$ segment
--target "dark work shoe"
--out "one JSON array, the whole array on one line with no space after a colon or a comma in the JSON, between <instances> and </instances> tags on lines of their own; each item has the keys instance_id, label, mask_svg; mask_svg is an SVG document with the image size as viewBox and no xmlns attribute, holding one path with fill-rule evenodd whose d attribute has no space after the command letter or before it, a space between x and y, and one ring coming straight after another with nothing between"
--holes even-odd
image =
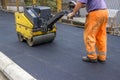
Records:
<instances>
[{"instance_id":1,"label":"dark work shoe","mask_svg":"<svg viewBox=\"0 0 120 80\"><path fill-rule=\"evenodd\" d=\"M102 61L104 60L99 60L98 58L98 62L103 63L107 62L105 61L107 60Z\"/></svg>"},{"instance_id":2,"label":"dark work shoe","mask_svg":"<svg viewBox=\"0 0 120 80\"><path fill-rule=\"evenodd\" d=\"M94 60L90 59L86 56L85 56L81 58L83 59L82 60L86 62L96 63L97 61L97 59Z\"/></svg>"}]
</instances>

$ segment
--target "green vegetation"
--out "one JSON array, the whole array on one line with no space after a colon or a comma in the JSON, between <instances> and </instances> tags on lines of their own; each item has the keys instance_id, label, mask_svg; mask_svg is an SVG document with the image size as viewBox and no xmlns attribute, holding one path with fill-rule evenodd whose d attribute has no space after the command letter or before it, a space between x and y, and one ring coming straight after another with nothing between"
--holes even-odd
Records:
<instances>
[{"instance_id":1,"label":"green vegetation","mask_svg":"<svg viewBox=\"0 0 120 80\"><path fill-rule=\"evenodd\" d=\"M39 7L39 5L43 6L47 6L51 7L51 9L54 13L57 9L56 5L57 6L56 0L37 0L37 4ZM24 0L25 2L26 7L27 6L31 6L32 4L32 0Z\"/></svg>"},{"instance_id":2,"label":"green vegetation","mask_svg":"<svg viewBox=\"0 0 120 80\"><path fill-rule=\"evenodd\" d=\"M57 9L56 5L57 7L56 0L47 0L47 3L50 8L51 6L52 11L56 11Z\"/></svg>"}]
</instances>

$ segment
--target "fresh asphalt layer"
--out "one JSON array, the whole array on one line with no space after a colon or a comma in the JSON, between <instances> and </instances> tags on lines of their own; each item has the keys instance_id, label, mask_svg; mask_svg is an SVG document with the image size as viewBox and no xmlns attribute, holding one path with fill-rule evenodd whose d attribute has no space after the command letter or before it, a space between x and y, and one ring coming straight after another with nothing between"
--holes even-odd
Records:
<instances>
[{"instance_id":1,"label":"fresh asphalt layer","mask_svg":"<svg viewBox=\"0 0 120 80\"><path fill-rule=\"evenodd\" d=\"M51 43L44 44L35 46L36 47L30 47L24 42L19 42L16 34L15 27L15 23L14 16L13 14L0 11L0 51L1 51L15 62L21 67L29 73L38 80L119 80L120 76L120 37L114 36L108 34L108 45L107 62L103 64L101 63L88 63L84 62L81 60L82 56L86 55L84 43L83 38L83 29L74 27L75 26L71 26L59 23L55 24L57 25L57 34L55 40Z\"/></svg>"}]
</instances>

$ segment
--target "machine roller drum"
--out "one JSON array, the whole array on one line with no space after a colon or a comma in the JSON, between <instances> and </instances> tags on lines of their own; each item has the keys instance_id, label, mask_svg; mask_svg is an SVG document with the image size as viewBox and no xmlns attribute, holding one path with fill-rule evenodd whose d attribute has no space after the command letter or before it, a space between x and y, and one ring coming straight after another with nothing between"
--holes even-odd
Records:
<instances>
[{"instance_id":1,"label":"machine roller drum","mask_svg":"<svg viewBox=\"0 0 120 80\"><path fill-rule=\"evenodd\" d=\"M27 43L29 46L33 46L34 44L33 38L29 39L27 39Z\"/></svg>"},{"instance_id":2,"label":"machine roller drum","mask_svg":"<svg viewBox=\"0 0 120 80\"><path fill-rule=\"evenodd\" d=\"M29 46L32 46L43 43L52 42L54 39L56 35L56 33L51 33L43 35L32 37L34 38L28 39L27 38L27 42Z\"/></svg>"}]
</instances>

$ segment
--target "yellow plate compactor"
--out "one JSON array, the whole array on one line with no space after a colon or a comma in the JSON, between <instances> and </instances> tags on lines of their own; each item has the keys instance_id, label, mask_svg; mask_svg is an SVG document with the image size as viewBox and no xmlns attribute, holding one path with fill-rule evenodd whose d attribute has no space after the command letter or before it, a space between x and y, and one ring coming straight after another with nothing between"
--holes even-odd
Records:
<instances>
[{"instance_id":1,"label":"yellow plate compactor","mask_svg":"<svg viewBox=\"0 0 120 80\"><path fill-rule=\"evenodd\" d=\"M49 42L52 42L54 39L56 35L56 28L55 23L66 13L63 11L58 13L54 16L51 15L51 11L50 7L38 6L36 7L28 7L24 9L24 12L16 12L15 14L16 26L16 30L18 37L19 41L24 42L22 41L26 41L27 42L29 46L33 46L37 44Z\"/></svg>"}]
</instances>

